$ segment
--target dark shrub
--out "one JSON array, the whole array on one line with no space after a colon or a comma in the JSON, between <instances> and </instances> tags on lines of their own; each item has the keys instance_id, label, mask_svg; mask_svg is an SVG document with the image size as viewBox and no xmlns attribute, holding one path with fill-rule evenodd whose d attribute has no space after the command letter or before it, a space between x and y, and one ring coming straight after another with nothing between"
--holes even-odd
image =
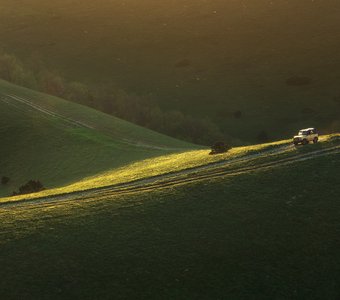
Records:
<instances>
[{"instance_id":1,"label":"dark shrub","mask_svg":"<svg viewBox=\"0 0 340 300\"><path fill-rule=\"evenodd\" d=\"M38 180L30 180L25 184L19 187L19 191L17 192L13 192L13 195L17 195L33 193L38 192L44 190L44 187L42 183Z\"/></svg>"},{"instance_id":2,"label":"dark shrub","mask_svg":"<svg viewBox=\"0 0 340 300\"><path fill-rule=\"evenodd\" d=\"M40 90L48 94L60 97L64 95L65 91L65 86L64 79L57 74L52 72L46 71L39 73L39 82Z\"/></svg>"},{"instance_id":3,"label":"dark shrub","mask_svg":"<svg viewBox=\"0 0 340 300\"><path fill-rule=\"evenodd\" d=\"M219 141L221 142L216 142L211 148L211 152L209 154L211 155L216 154L228 152L227 151L231 148L223 142Z\"/></svg>"},{"instance_id":4,"label":"dark shrub","mask_svg":"<svg viewBox=\"0 0 340 300\"><path fill-rule=\"evenodd\" d=\"M5 176L4 175L1 179L1 183L2 185L6 185L10 180L11 179Z\"/></svg>"}]
</instances>

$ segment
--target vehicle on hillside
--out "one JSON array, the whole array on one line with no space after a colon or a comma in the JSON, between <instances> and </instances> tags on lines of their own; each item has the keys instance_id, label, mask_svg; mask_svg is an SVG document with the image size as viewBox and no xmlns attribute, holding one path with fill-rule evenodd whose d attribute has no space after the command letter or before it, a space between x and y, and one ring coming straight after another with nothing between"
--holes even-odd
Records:
<instances>
[{"instance_id":1,"label":"vehicle on hillside","mask_svg":"<svg viewBox=\"0 0 340 300\"><path fill-rule=\"evenodd\" d=\"M316 130L315 128L308 128L306 129L301 129L298 133L298 135L294 136L293 141L294 145L296 145L300 144L305 145L309 143L309 142L313 142L315 144L317 143L319 139L319 135Z\"/></svg>"}]
</instances>

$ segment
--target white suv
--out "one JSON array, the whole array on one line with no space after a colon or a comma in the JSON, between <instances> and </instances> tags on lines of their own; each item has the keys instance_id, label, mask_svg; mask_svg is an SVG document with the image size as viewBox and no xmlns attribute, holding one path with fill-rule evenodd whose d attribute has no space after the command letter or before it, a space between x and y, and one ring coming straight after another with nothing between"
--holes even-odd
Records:
<instances>
[{"instance_id":1,"label":"white suv","mask_svg":"<svg viewBox=\"0 0 340 300\"><path fill-rule=\"evenodd\" d=\"M298 135L294 136L293 141L294 145L298 145L300 143L304 145L308 144L310 142L317 143L319 138L319 134L317 132L315 128L306 128L308 129L303 129L299 131Z\"/></svg>"}]
</instances>

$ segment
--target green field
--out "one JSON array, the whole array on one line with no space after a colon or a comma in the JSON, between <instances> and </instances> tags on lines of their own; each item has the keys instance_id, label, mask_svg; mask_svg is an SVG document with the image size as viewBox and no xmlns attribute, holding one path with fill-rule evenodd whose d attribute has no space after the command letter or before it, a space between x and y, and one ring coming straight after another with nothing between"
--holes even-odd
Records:
<instances>
[{"instance_id":1,"label":"green field","mask_svg":"<svg viewBox=\"0 0 340 300\"><path fill-rule=\"evenodd\" d=\"M0 81L0 175L12 178L8 185L1 185L0 200L0 299L332 299L337 300L340 295L339 247L340 209L339 198L340 134L323 135L318 144L294 147L288 140L250 146L236 147L221 155L208 155L209 149L185 143L140 127L86 107ZM48 189L40 193L4 198L29 179L40 179Z\"/></svg>"},{"instance_id":2,"label":"green field","mask_svg":"<svg viewBox=\"0 0 340 300\"><path fill-rule=\"evenodd\" d=\"M273 1L251 0L224 1L220 0L203 1L183 0L165 1L147 0L143 1L127 0L72 1L68 0L51 1L35 0L20 1L16 0L2 0L0 4L0 34L1 46L5 51L15 54L29 64L42 60L50 69L55 69L70 80L82 81L91 85L102 84L117 85L132 93L151 96L165 109L173 108L200 117L209 117L237 141L255 142L260 131L265 130L270 139L280 139L288 137L299 128L314 126L326 133L339 131L340 93L338 84L340 57L339 50L340 4L334 1L280 0ZM241 111L241 118L234 118L235 111Z\"/></svg>"},{"instance_id":3,"label":"green field","mask_svg":"<svg viewBox=\"0 0 340 300\"><path fill-rule=\"evenodd\" d=\"M0 81L0 138L1 142L0 153L0 176L8 176L11 180L7 186L0 186L0 196L9 195L21 185L31 179L40 180L47 188L51 188L71 183L92 175L129 164L143 159L197 148L197 147L154 132L83 106L54 97L39 93Z\"/></svg>"},{"instance_id":4,"label":"green field","mask_svg":"<svg viewBox=\"0 0 340 300\"><path fill-rule=\"evenodd\" d=\"M287 166L278 166L265 170L195 182L188 184L123 195L110 194L58 203L37 203L0 208L0 286L2 299L231 299L338 299L340 294L339 285L340 244L339 233L340 224L339 183L340 155L335 154L300 162ZM310 152L312 145L302 151Z\"/></svg>"},{"instance_id":5,"label":"green field","mask_svg":"<svg viewBox=\"0 0 340 300\"><path fill-rule=\"evenodd\" d=\"M169 1L149 0L0 0L0 50L14 55L24 62L25 76L33 69L37 89L45 69L58 73L69 82L82 82L100 98L91 98L101 110L107 96L118 97L122 93L121 101L140 101L139 106L130 105L133 112L145 104L155 106L159 123L176 123L179 116L188 122L177 123L179 127L203 136L206 128L197 121L207 122L209 137L218 131L208 120L218 125L234 147L224 154L209 155L209 148L188 143L136 125L97 110L0 80L0 179L9 178L9 182L0 182L0 300L109 299L162 299L301 300L340 299L340 39L340 2L323 0L173 0ZM294 146L290 138L300 129L315 126L321 134L318 144ZM40 180L46 189L37 193L10 196L30 179ZM175 130L176 136L193 140L190 136ZM4 63L0 68L5 73L8 66ZM255 144L262 140L272 141L264 144Z\"/></svg>"}]
</instances>

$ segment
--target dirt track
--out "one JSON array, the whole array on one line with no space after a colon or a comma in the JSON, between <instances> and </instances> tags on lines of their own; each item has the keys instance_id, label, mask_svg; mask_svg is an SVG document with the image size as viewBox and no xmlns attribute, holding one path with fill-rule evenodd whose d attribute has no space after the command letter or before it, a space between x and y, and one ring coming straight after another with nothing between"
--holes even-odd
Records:
<instances>
[{"instance_id":1,"label":"dirt track","mask_svg":"<svg viewBox=\"0 0 340 300\"><path fill-rule=\"evenodd\" d=\"M19 206L27 206L27 208L31 206L50 206L63 203L66 201L84 201L96 197L102 197L115 195L128 194L155 190L155 189L171 187L201 181L239 175L245 173L268 170L272 168L286 166L298 162L313 159L324 156L340 153L340 146L336 146L283 158L267 162L262 162L246 166L239 166L238 164L245 161L251 162L262 156L269 157L282 151L290 146L283 146L273 151L269 151L259 154L250 155L243 158L225 161L180 171L125 183L66 194L26 200L11 201L0 203L0 208L4 209Z\"/></svg>"},{"instance_id":2,"label":"dirt track","mask_svg":"<svg viewBox=\"0 0 340 300\"><path fill-rule=\"evenodd\" d=\"M31 110L33 110L47 116L59 119L69 125L76 127L84 128L92 130L97 130L94 126L73 118L64 116L54 111L48 109L36 104L30 100L25 98L10 94L0 94L0 100L8 105L15 107L16 109L20 109L18 103L24 105ZM120 141L125 144L130 145L141 148L157 150L164 150L169 151L184 150L181 148L176 148L172 147L160 146L149 144L142 141L136 141L124 138L121 138Z\"/></svg>"}]
</instances>

